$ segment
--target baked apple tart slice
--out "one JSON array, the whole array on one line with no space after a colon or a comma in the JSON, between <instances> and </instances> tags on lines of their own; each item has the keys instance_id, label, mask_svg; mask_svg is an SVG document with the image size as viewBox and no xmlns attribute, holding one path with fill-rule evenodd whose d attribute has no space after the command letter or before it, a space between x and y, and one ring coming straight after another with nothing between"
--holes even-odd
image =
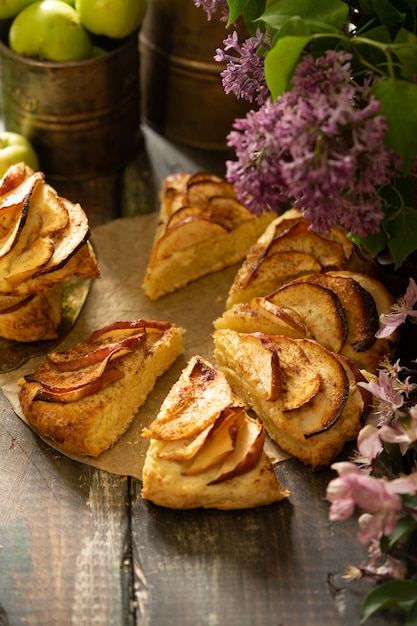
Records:
<instances>
[{"instance_id":1,"label":"baked apple tart slice","mask_svg":"<svg viewBox=\"0 0 417 626\"><path fill-rule=\"evenodd\" d=\"M286 497L289 493L280 484L275 474L271 461L264 451L265 432L261 423L247 414L243 403L232 391L224 375L200 356L194 356L166 397L156 418L143 432L143 436L149 438L150 443L144 463L142 496L158 505L176 509L206 508L229 509L251 508L276 502Z\"/></svg>"},{"instance_id":2,"label":"baked apple tart slice","mask_svg":"<svg viewBox=\"0 0 417 626\"><path fill-rule=\"evenodd\" d=\"M356 438L360 428L362 415L366 407L365 396L357 384L357 380L365 380L363 374L346 359L328 350L312 339L295 339L279 335L268 336L261 333L246 334L224 329L214 332L215 355L219 368L224 372L234 392L253 410L264 425L269 436L286 452L314 469L328 466L341 451L347 442Z\"/></svg>"},{"instance_id":3,"label":"baked apple tart slice","mask_svg":"<svg viewBox=\"0 0 417 626\"><path fill-rule=\"evenodd\" d=\"M203 276L242 261L251 246L274 218L274 214L268 213L258 216L253 214L237 200L233 185L212 174L200 172L193 174L181 173L169 175L164 181L160 193L160 211L159 220L148 265L142 286L150 300L155 300L166 294L174 291Z\"/></svg>"},{"instance_id":4,"label":"baked apple tart slice","mask_svg":"<svg viewBox=\"0 0 417 626\"><path fill-rule=\"evenodd\" d=\"M296 209L291 209L274 219L250 249L230 288L226 305L229 309L233 304L248 302L254 297L267 295L287 283L299 277L315 273L356 268L362 264L356 257L353 244L346 236L343 230L336 227L325 233L319 233L312 230L310 222Z\"/></svg>"},{"instance_id":5,"label":"baked apple tart slice","mask_svg":"<svg viewBox=\"0 0 417 626\"><path fill-rule=\"evenodd\" d=\"M87 341L79 344L66 351L49 353L44 363L20 381L19 400L24 415L29 425L42 437L51 440L65 452L95 457L113 446L128 428L160 376L168 370L183 350L182 341L183 330L167 322L138 319L140 320L114 322L92 333Z\"/></svg>"}]
</instances>

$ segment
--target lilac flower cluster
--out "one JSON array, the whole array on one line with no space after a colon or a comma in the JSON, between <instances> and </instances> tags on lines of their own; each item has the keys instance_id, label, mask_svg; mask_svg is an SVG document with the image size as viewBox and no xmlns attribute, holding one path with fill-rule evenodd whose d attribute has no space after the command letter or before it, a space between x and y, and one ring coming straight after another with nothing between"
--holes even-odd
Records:
<instances>
[{"instance_id":1,"label":"lilac flower cluster","mask_svg":"<svg viewBox=\"0 0 417 626\"><path fill-rule=\"evenodd\" d=\"M247 38L240 46L238 33L236 31L224 40L224 50L218 47L214 59L219 62L226 62L227 66L221 73L223 87L226 94L233 93L237 98L241 98L251 102L256 101L258 105L263 105L270 97L270 92L264 74L264 55L257 51L270 49L270 38L269 33L263 33L258 29L255 36ZM229 54L232 49L237 54Z\"/></svg>"},{"instance_id":2,"label":"lilac flower cluster","mask_svg":"<svg viewBox=\"0 0 417 626\"><path fill-rule=\"evenodd\" d=\"M207 19L210 20L219 9L222 15L223 19L227 19L229 12L229 8L226 0L194 0L195 7L201 8L205 11L207 15Z\"/></svg>"},{"instance_id":3,"label":"lilac flower cluster","mask_svg":"<svg viewBox=\"0 0 417 626\"><path fill-rule=\"evenodd\" d=\"M316 60L309 54L298 64L292 83L292 89L273 102L268 101L257 111L251 111L245 118L236 120L227 142L235 150L237 161L227 161L227 179L235 185L239 197L253 212L280 211L292 205L302 210L315 228L322 231L340 224L361 237L378 231L383 215L380 187L390 182L395 163L394 155L385 145L383 140L387 130L385 117L381 115L379 102L370 95L367 102L363 100L364 88L351 80L351 56L345 52L329 51Z\"/></svg>"},{"instance_id":4,"label":"lilac flower cluster","mask_svg":"<svg viewBox=\"0 0 417 626\"><path fill-rule=\"evenodd\" d=\"M338 462L331 466L339 475L330 482L327 488L327 499L331 502L329 514L330 520L341 521L351 517L356 509L360 510L358 540L368 544L369 561L358 568L350 568L349 577L360 577L366 575L378 580L389 578L405 578L407 574L404 563L381 549L381 540L392 533L401 519L407 518L417 521L417 468L398 477L374 475L374 465L384 452L385 444L395 444L403 456L417 447L417 404L415 400L417 384L412 381L408 371L397 362L393 364L387 362L381 366L377 380L359 384L374 396L373 406L366 423L358 434L356 455L351 462ZM415 319L417 312L415 308L417 301L417 285L411 278L406 293L394 306L391 315L383 316L380 336L388 336L386 331L394 332L408 317ZM410 501L410 495L415 499Z\"/></svg>"}]
</instances>

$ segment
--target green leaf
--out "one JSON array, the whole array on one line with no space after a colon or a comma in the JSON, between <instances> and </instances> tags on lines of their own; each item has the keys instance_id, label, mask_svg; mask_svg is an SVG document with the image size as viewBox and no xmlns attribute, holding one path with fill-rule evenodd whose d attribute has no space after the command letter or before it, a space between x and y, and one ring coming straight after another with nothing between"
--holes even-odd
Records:
<instances>
[{"instance_id":1,"label":"green leaf","mask_svg":"<svg viewBox=\"0 0 417 626\"><path fill-rule=\"evenodd\" d=\"M265 58L265 77L273 98L279 97L288 87L294 70L297 64L302 51L312 38L312 35L304 36L289 36L278 39Z\"/></svg>"},{"instance_id":2,"label":"green leaf","mask_svg":"<svg viewBox=\"0 0 417 626\"><path fill-rule=\"evenodd\" d=\"M375 12L381 23L391 28L396 25L402 23L404 19L404 14L397 10L389 0L371 0L371 3Z\"/></svg>"},{"instance_id":3,"label":"green leaf","mask_svg":"<svg viewBox=\"0 0 417 626\"><path fill-rule=\"evenodd\" d=\"M381 230L380 232L373 234L369 235L366 237L361 237L352 233L349 233L349 239L358 246L362 247L374 258L387 247L387 239L385 233Z\"/></svg>"},{"instance_id":4,"label":"green leaf","mask_svg":"<svg viewBox=\"0 0 417 626\"><path fill-rule=\"evenodd\" d=\"M361 611L361 624L377 612L386 608L397 606L406 612L415 610L414 606L417 601L417 582L409 580L392 580L379 585L367 595L362 604Z\"/></svg>"},{"instance_id":5,"label":"green leaf","mask_svg":"<svg viewBox=\"0 0 417 626\"><path fill-rule=\"evenodd\" d=\"M345 23L348 15L348 5L341 0L320 0L320 2L306 2L306 0L274 0L268 3L266 11L261 17L268 25L279 30L284 22L291 17L299 16L309 24L321 24L325 32L331 27L341 29Z\"/></svg>"},{"instance_id":6,"label":"green leaf","mask_svg":"<svg viewBox=\"0 0 417 626\"><path fill-rule=\"evenodd\" d=\"M415 34L410 32L405 29L400 29L395 41L396 46L393 48L393 52L400 61L402 77L412 81L417 72L417 38Z\"/></svg>"},{"instance_id":7,"label":"green leaf","mask_svg":"<svg viewBox=\"0 0 417 626\"><path fill-rule=\"evenodd\" d=\"M384 551L386 551L393 547L394 544L401 539L409 535L417 530L417 521L412 518L413 517L407 515L399 519L394 530L388 537L384 537Z\"/></svg>"},{"instance_id":8,"label":"green leaf","mask_svg":"<svg viewBox=\"0 0 417 626\"><path fill-rule=\"evenodd\" d=\"M228 26L234 23L240 15L242 15L244 11L246 6L250 0L227 0L229 7L229 15Z\"/></svg>"},{"instance_id":9,"label":"green leaf","mask_svg":"<svg viewBox=\"0 0 417 626\"><path fill-rule=\"evenodd\" d=\"M408 171L415 160L417 155L417 85L406 81L390 78L378 82L374 85L373 90L377 99L381 102L382 113L386 116L388 124L388 131L386 137L386 142L389 147L402 157L405 171Z\"/></svg>"},{"instance_id":10,"label":"green leaf","mask_svg":"<svg viewBox=\"0 0 417 626\"><path fill-rule=\"evenodd\" d=\"M388 248L393 258L396 269L401 266L404 261L413 251L417 249L417 240L416 236L417 228L417 211L412 207L404 206L384 221L384 228L388 238Z\"/></svg>"}]
</instances>

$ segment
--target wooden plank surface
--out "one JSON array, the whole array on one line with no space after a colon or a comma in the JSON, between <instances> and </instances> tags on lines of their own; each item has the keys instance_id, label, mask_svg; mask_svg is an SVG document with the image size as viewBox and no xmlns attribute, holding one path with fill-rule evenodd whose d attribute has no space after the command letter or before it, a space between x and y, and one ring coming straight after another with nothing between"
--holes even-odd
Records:
<instances>
[{"instance_id":1,"label":"wooden plank surface","mask_svg":"<svg viewBox=\"0 0 417 626\"><path fill-rule=\"evenodd\" d=\"M213 626L359 626L359 607L366 585L346 583L342 576L347 563L359 564L365 553L356 540L357 523L330 524L324 490L332 474L330 470L313 473L294 460L282 462L276 472L291 493L290 499L271 506L247 511L168 511L141 500L139 480L116 476L69 459L42 442L13 412L4 396L0 393L0 626L30 625ZM86 208L95 224L103 223L117 202L116 213L124 215L154 209L157 187L165 174L192 166L222 173L218 155L197 155L178 146L167 146L163 140L147 132L149 159L143 153L106 187L94 182L88 190L92 201ZM389 615L367 621L367 626L394 626L401 623L395 616Z\"/></svg>"}]
</instances>

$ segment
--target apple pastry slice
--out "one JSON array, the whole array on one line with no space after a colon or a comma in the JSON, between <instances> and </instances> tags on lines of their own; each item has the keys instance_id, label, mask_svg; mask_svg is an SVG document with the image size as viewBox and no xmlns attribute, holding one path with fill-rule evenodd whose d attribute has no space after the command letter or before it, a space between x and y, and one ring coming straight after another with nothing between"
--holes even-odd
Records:
<instances>
[{"instance_id":1,"label":"apple pastry slice","mask_svg":"<svg viewBox=\"0 0 417 626\"><path fill-rule=\"evenodd\" d=\"M114 322L93 333L85 343L81 343L66 351L49 353L44 363L33 372L20 381L19 400L24 415L29 425L44 438L51 440L66 452L96 457L103 451L112 447L129 427L137 411L152 390L156 381L174 362L183 350L182 341L183 329L162 321L149 321L140 319L133 321L120 321Z\"/></svg>"},{"instance_id":2,"label":"apple pastry slice","mask_svg":"<svg viewBox=\"0 0 417 626\"><path fill-rule=\"evenodd\" d=\"M229 509L249 508L269 504L284 498L290 494L280 484L275 474L271 461L264 451L264 430L262 424L247 414L243 403L232 391L224 375L200 356L194 356L166 397L156 418L143 432L143 436L151 440L144 463L142 496L158 505L176 509L206 508Z\"/></svg>"},{"instance_id":3,"label":"apple pastry slice","mask_svg":"<svg viewBox=\"0 0 417 626\"><path fill-rule=\"evenodd\" d=\"M316 233L310 229L310 223L296 209L290 209L270 223L264 232L250 249L230 289L227 301L228 308L237 303L248 302L254 297L267 295L287 283L303 275L328 271L345 269L353 254L353 245L341 229L335 228L326 233Z\"/></svg>"},{"instance_id":4,"label":"apple pastry slice","mask_svg":"<svg viewBox=\"0 0 417 626\"><path fill-rule=\"evenodd\" d=\"M193 174L181 173L170 175L164 180L160 193L160 215L151 253L142 287L149 298L155 300L166 294L174 291L203 276L242 261L251 246L274 218L274 214L269 213L258 216L253 214L237 200L233 185L212 174L200 172Z\"/></svg>"},{"instance_id":5,"label":"apple pastry slice","mask_svg":"<svg viewBox=\"0 0 417 626\"><path fill-rule=\"evenodd\" d=\"M314 469L328 466L342 450L347 441L354 440L359 432L361 417L365 409L364 396L357 384L358 379L364 379L358 369L352 366L348 360L328 350L312 339L293 339L282 335L268 336L261 333L247 334L225 329L214 332L215 354L219 367L225 374L234 392L245 401L263 423L268 434L283 450Z\"/></svg>"},{"instance_id":6,"label":"apple pastry slice","mask_svg":"<svg viewBox=\"0 0 417 626\"><path fill-rule=\"evenodd\" d=\"M46 183L43 172L34 172L22 162L10 167L0 181L0 336L17 341L33 341L56 338L62 311L62 284L75 276L83 278L99 278L100 272L92 247L89 242L90 234L88 220L81 206L59 196L56 190Z\"/></svg>"}]
</instances>

